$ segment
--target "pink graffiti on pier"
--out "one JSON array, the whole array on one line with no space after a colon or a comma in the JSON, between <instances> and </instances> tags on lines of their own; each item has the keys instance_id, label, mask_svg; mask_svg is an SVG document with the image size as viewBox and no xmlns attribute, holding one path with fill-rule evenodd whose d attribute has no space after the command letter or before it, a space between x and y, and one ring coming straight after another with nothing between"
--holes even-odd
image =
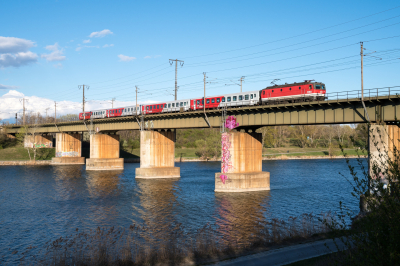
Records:
<instances>
[{"instance_id":1,"label":"pink graffiti on pier","mask_svg":"<svg viewBox=\"0 0 400 266\"><path fill-rule=\"evenodd\" d=\"M234 116L231 116L227 117L227 118L225 122L225 128L227 128L231 130L234 128L238 127L239 125L240 124L236 122L236 118Z\"/></svg>"},{"instance_id":2,"label":"pink graffiti on pier","mask_svg":"<svg viewBox=\"0 0 400 266\"><path fill-rule=\"evenodd\" d=\"M223 133L221 137L222 143L222 149L221 166L222 173L227 173L229 170L233 168L233 166L230 160L231 155L229 150L231 146L230 138L230 134L228 133ZM220 175L221 180L225 185L225 180L229 178L225 175Z\"/></svg>"},{"instance_id":3,"label":"pink graffiti on pier","mask_svg":"<svg viewBox=\"0 0 400 266\"><path fill-rule=\"evenodd\" d=\"M223 184L225 184L225 180L229 178L225 175L220 175L220 178Z\"/></svg>"}]
</instances>

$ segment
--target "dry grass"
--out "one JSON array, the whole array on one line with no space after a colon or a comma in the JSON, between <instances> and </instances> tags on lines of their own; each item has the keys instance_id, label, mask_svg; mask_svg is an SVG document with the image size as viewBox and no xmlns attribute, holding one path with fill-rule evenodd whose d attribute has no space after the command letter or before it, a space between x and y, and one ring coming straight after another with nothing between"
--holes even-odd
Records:
<instances>
[{"instance_id":1,"label":"dry grass","mask_svg":"<svg viewBox=\"0 0 400 266\"><path fill-rule=\"evenodd\" d=\"M26 257L21 259L22 265L73 265L78 266L91 265L196 265L218 261L251 253L257 250L264 250L275 246L300 242L315 237L319 234L328 232L328 228L321 223L321 219L331 219L330 214L317 216L310 214L305 214L299 217L291 217L286 221L278 219L273 219L257 226L257 230L245 236L241 232L234 232L240 225L228 229L215 226L208 225L194 233L188 233L181 224L175 226L161 232L155 228L146 228L134 225L124 229L117 229L113 227L107 230L99 228L93 231L85 232L80 232L76 228L76 234L65 237L61 237L47 244L45 251L31 250L25 253ZM221 235L222 231L226 232L231 229L229 237ZM36 252L35 256L31 255Z\"/></svg>"}]
</instances>

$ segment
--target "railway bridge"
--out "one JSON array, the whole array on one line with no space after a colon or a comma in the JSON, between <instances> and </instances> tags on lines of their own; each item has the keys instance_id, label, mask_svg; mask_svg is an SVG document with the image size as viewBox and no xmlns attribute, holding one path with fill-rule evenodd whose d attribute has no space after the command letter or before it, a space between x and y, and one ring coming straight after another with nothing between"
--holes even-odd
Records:
<instances>
[{"instance_id":1,"label":"railway bridge","mask_svg":"<svg viewBox=\"0 0 400 266\"><path fill-rule=\"evenodd\" d=\"M363 102L358 91L356 95L347 92L341 93L324 101L251 106L222 109L201 110L184 112L155 114L66 122L24 126L20 125L11 125L6 128L7 134L15 135L24 128L30 133L25 140L27 145L45 146L52 142L54 132L56 136L56 156L53 160L53 165L72 164L85 164L85 158L81 157L82 137L82 132L90 132L90 158L86 159L86 170L110 170L123 169L123 159L119 157L119 137L115 132L125 130L140 130L140 168L136 168L136 178L175 178L180 177L180 169L174 165L174 159L176 135L176 129L193 128L220 128L222 132L222 148L221 173L215 173L215 191L237 192L246 191L269 190L269 172L262 172L262 139L260 133L256 133L256 129L266 126L287 125L308 125L370 123L370 139L379 138L388 152L399 146L399 129L397 119L400 115L400 93L389 89L385 91L377 90L373 94L365 95ZM371 155L378 155L378 149L369 143ZM386 132L384 137L381 132Z\"/></svg>"}]
</instances>

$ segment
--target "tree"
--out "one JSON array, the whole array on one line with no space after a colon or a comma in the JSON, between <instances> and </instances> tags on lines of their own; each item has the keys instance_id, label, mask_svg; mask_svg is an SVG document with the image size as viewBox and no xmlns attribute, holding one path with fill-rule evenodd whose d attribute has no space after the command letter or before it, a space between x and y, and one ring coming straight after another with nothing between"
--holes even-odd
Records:
<instances>
[{"instance_id":1,"label":"tree","mask_svg":"<svg viewBox=\"0 0 400 266\"><path fill-rule=\"evenodd\" d=\"M361 176L350 163L348 159L346 159L352 179L348 181L352 184L353 190L352 195L356 200L360 200L360 213L354 218L352 213L340 202L340 210L338 220L328 221L323 222L329 226L336 232L342 235L341 240L345 245L346 252L343 253L346 260L343 265L400 265L400 222L400 187L399 183L400 171L400 167L399 163L400 159L398 148L399 140L391 140L389 137L390 146L393 146L393 151L388 151L383 140L387 133L378 128L376 134L371 134L372 138L370 144L380 153L377 155L369 154L370 166L370 170L366 167L361 158L358 159L358 164L361 169ZM349 225L350 218L354 221Z\"/></svg>"}]
</instances>

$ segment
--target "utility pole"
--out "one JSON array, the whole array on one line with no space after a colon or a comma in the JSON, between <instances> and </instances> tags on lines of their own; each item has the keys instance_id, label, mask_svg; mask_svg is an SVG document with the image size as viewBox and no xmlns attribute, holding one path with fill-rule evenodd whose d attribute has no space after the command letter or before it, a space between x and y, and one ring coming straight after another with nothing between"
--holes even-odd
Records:
<instances>
[{"instance_id":1,"label":"utility pole","mask_svg":"<svg viewBox=\"0 0 400 266\"><path fill-rule=\"evenodd\" d=\"M242 76L240 79L240 91L242 94L242 83L245 77L246 76Z\"/></svg>"},{"instance_id":2,"label":"utility pole","mask_svg":"<svg viewBox=\"0 0 400 266\"><path fill-rule=\"evenodd\" d=\"M83 84L84 85L80 85L78 86L80 90L82 87L83 93L83 100L82 104L84 105L82 105L83 111L83 121L85 121L85 85ZM86 88L89 89L89 86L86 85Z\"/></svg>"},{"instance_id":3,"label":"utility pole","mask_svg":"<svg viewBox=\"0 0 400 266\"><path fill-rule=\"evenodd\" d=\"M18 117L18 113L15 113L16 126L18 123L18 119L17 121Z\"/></svg>"},{"instance_id":4,"label":"utility pole","mask_svg":"<svg viewBox=\"0 0 400 266\"><path fill-rule=\"evenodd\" d=\"M28 102L28 100L24 98L20 99L20 102L24 103L23 104L23 125L25 125L26 118L25 115L25 110L26 112L25 106L25 102Z\"/></svg>"},{"instance_id":5,"label":"utility pole","mask_svg":"<svg viewBox=\"0 0 400 266\"><path fill-rule=\"evenodd\" d=\"M175 60L175 99L176 101L177 99L177 88L178 90L177 81L177 63L180 62L181 67L183 66L184 62L184 61L176 59L174 60L175 59L169 59L169 62L171 66Z\"/></svg>"},{"instance_id":6,"label":"utility pole","mask_svg":"<svg viewBox=\"0 0 400 266\"><path fill-rule=\"evenodd\" d=\"M56 101L54 101L55 109L55 118L54 122L56 123L56 109L57 105Z\"/></svg>"},{"instance_id":7,"label":"utility pole","mask_svg":"<svg viewBox=\"0 0 400 266\"><path fill-rule=\"evenodd\" d=\"M138 90L139 88L136 86L135 85L136 91L135 89L136 93L136 104L135 108L136 112L136 115L138 115L137 106L137 100L138 96L137 98Z\"/></svg>"},{"instance_id":8,"label":"utility pole","mask_svg":"<svg viewBox=\"0 0 400 266\"><path fill-rule=\"evenodd\" d=\"M360 46L361 50L360 52L361 58L361 101L364 108L364 110L368 120L369 123L370 121L370 119L367 110L365 106L364 99L363 94L364 96L363 85L363 59L364 55L363 50L364 50L363 46L363 42L360 42Z\"/></svg>"},{"instance_id":9,"label":"utility pole","mask_svg":"<svg viewBox=\"0 0 400 266\"><path fill-rule=\"evenodd\" d=\"M48 116L48 111L50 108L49 107L45 109L46 113L46 121Z\"/></svg>"},{"instance_id":10,"label":"utility pole","mask_svg":"<svg viewBox=\"0 0 400 266\"><path fill-rule=\"evenodd\" d=\"M364 58L363 49L364 49L363 46L363 42L360 42L361 48L361 53L360 51L361 59L361 98L362 102L364 102L363 95L364 94L363 91L363 56Z\"/></svg>"},{"instance_id":11,"label":"utility pole","mask_svg":"<svg viewBox=\"0 0 400 266\"><path fill-rule=\"evenodd\" d=\"M113 109L113 104L116 98L112 98L111 103L112 101L112 107Z\"/></svg>"},{"instance_id":12,"label":"utility pole","mask_svg":"<svg viewBox=\"0 0 400 266\"><path fill-rule=\"evenodd\" d=\"M204 80L204 95L203 110L205 114L206 97L206 81L207 75L206 77L206 72L203 72L204 77L203 82Z\"/></svg>"}]
</instances>

